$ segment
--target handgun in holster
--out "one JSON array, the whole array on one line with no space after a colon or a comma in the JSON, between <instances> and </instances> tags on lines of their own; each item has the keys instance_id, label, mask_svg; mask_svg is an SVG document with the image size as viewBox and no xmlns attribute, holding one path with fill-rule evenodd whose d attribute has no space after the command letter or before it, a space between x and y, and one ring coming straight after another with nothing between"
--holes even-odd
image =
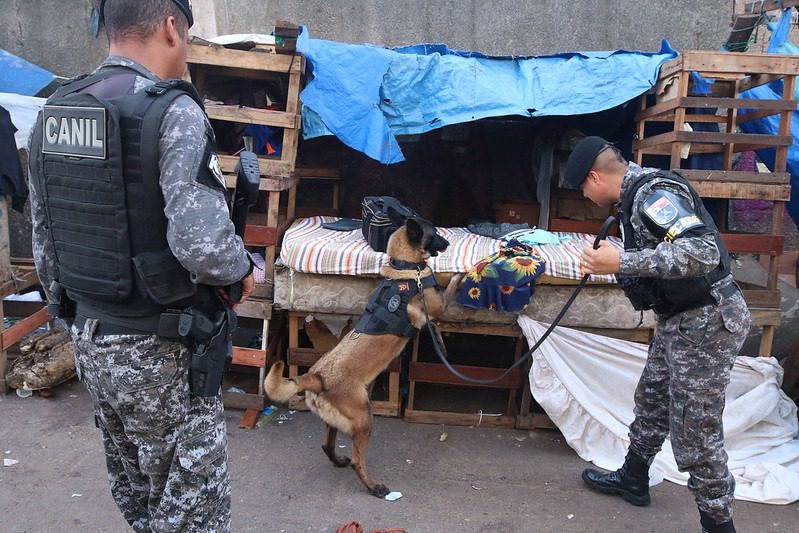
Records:
<instances>
[{"instance_id":1,"label":"handgun in holster","mask_svg":"<svg viewBox=\"0 0 799 533\"><path fill-rule=\"evenodd\" d=\"M224 306L213 311L210 315L194 307L188 308L181 313L178 322L178 332L180 336L190 340L192 349L189 376L190 391L195 395L202 397L213 397L219 393L224 373L229 366L232 359L232 339L237 323L237 316L228 305Z\"/></svg>"}]
</instances>

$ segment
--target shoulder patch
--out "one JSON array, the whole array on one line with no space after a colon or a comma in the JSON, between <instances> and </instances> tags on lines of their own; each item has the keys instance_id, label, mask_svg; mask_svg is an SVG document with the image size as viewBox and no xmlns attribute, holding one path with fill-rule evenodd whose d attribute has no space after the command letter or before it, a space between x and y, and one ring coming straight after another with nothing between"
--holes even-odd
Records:
<instances>
[{"instance_id":1,"label":"shoulder patch","mask_svg":"<svg viewBox=\"0 0 799 533\"><path fill-rule=\"evenodd\" d=\"M676 218L678 214L678 208L672 203L668 197L664 195L659 197L656 201L646 207L645 212L653 221L659 225L664 226L668 224Z\"/></svg>"}]
</instances>

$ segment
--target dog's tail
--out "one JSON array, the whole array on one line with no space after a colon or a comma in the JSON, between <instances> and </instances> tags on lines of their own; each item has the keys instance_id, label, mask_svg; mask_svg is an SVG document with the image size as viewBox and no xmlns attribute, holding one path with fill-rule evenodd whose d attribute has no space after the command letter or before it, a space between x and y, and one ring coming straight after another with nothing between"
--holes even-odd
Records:
<instances>
[{"instance_id":1,"label":"dog's tail","mask_svg":"<svg viewBox=\"0 0 799 533\"><path fill-rule=\"evenodd\" d=\"M268 397L273 401L280 403L286 403L294 396L300 392L305 391L310 391L316 393L322 392L323 388L323 384L321 378L317 375L313 373L307 373L292 379L287 379L282 376L284 367L284 363L281 360L272 366L264 382L265 391Z\"/></svg>"}]
</instances>

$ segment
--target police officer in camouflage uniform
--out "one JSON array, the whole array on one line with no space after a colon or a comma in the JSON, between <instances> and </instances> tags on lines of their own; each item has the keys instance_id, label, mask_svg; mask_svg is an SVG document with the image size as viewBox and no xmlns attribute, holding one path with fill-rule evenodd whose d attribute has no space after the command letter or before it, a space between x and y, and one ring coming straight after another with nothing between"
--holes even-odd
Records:
<instances>
[{"instance_id":1,"label":"police officer in camouflage uniform","mask_svg":"<svg viewBox=\"0 0 799 533\"><path fill-rule=\"evenodd\" d=\"M689 473L688 485L699 508L701 526L705 532L734 532L732 506L735 483L727 467L722 424L725 393L733 364L751 325L751 316L729 269L729 256L715 225L697 194L679 174L629 164L615 147L600 137L586 137L576 145L566 164L564 179L570 187L583 190L583 195L599 205L614 205L618 213L624 244L623 252L603 240L597 250L586 246L581 257L586 274L615 274L636 309L653 309L658 319L647 360L635 393L635 418L629 430L630 444L624 465L610 474L587 468L581 477L589 487L600 492L621 495L627 502L642 506L650 504L648 468L669 434L678 468Z\"/></svg>"},{"instance_id":2,"label":"police officer in camouflage uniform","mask_svg":"<svg viewBox=\"0 0 799 533\"><path fill-rule=\"evenodd\" d=\"M230 220L224 195L225 187L213 148L213 130L190 89L164 80L181 78L185 70L189 28L193 21L189 0L108 0L99 3L110 46L109 58L89 77L73 83L89 84L76 93L95 102L115 100L119 106L150 88L155 103L163 93L181 89L155 123L151 140L137 111L120 121L121 141L113 140L111 121L91 122L96 115L77 116L86 109L51 108L31 136L30 165L33 248L37 271L51 303L71 325L77 369L94 402L96 423L102 433L112 496L134 531L230 531L230 500L226 425L219 389L203 397L189 391L190 351L176 332L174 317L185 304L211 311L228 297L228 287L239 282L243 301L253 290L252 263ZM108 170L113 161L124 161L122 176ZM63 311L74 305L73 313Z\"/></svg>"}]
</instances>

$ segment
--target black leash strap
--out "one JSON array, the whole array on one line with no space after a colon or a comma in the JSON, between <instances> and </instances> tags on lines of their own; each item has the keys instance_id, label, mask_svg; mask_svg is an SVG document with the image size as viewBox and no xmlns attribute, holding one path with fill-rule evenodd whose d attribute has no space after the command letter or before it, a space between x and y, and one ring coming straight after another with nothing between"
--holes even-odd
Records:
<instances>
[{"instance_id":1,"label":"black leash strap","mask_svg":"<svg viewBox=\"0 0 799 533\"><path fill-rule=\"evenodd\" d=\"M464 381L477 384L493 384L503 379L512 371L524 363L533 354L559 323L589 279L591 274L585 274L557 316L543 335L521 358L516 361L497 378L489 379L480 379L467 376L457 370L449 363L441 335L434 327L429 317L427 305L422 291L420 290L429 332L439 359L452 374ZM593 249L598 249L600 241L606 238L611 226L615 221L614 216L609 216L604 222L593 244Z\"/></svg>"}]
</instances>

